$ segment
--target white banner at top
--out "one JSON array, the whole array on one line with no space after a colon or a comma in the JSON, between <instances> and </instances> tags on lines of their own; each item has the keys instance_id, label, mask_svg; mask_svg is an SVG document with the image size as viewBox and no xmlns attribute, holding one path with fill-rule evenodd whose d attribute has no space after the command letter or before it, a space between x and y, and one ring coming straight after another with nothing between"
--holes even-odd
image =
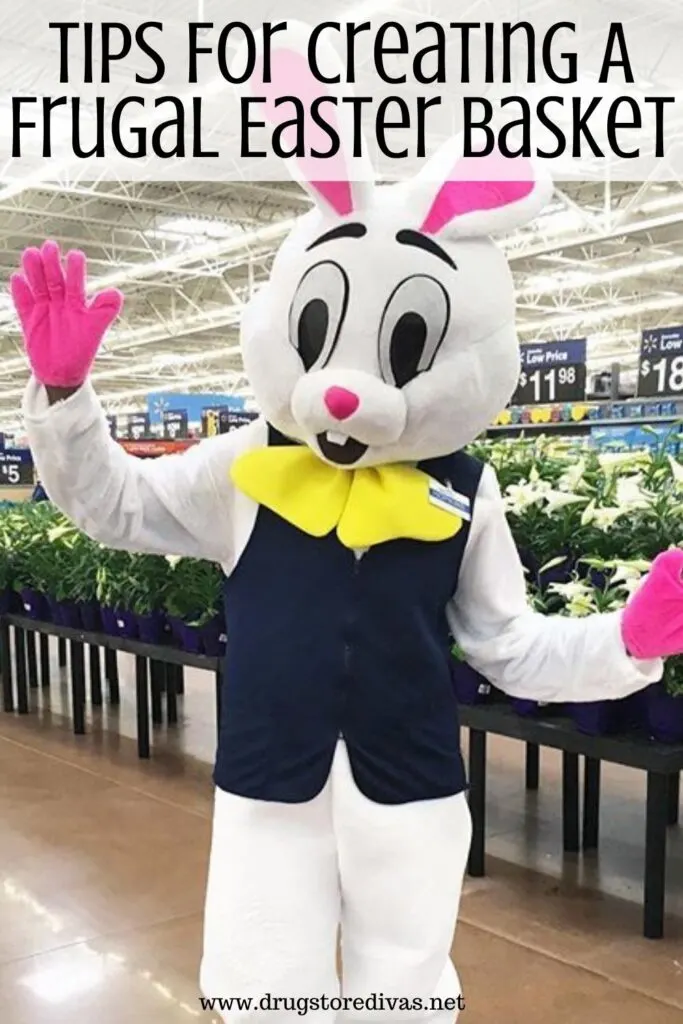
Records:
<instances>
[{"instance_id":1,"label":"white banner at top","mask_svg":"<svg viewBox=\"0 0 683 1024\"><path fill-rule=\"evenodd\" d=\"M571 0L478 0L455 4L450 0L371 0L365 3L347 0L109 0L34 0L30 5L0 0L0 169L5 190L25 187L27 181L122 180L280 180L288 175L287 162L304 161L319 180L408 177L451 136L460 135L469 173L477 177L477 156L501 152L495 173L508 180L524 176L527 159L542 161L556 180L683 180L683 8L666 0Z\"/></svg>"}]
</instances>

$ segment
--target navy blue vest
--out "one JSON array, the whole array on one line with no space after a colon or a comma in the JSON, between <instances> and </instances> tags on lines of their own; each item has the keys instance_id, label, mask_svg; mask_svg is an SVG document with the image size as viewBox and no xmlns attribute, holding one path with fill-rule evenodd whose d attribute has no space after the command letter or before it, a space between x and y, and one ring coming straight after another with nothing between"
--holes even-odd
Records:
<instances>
[{"instance_id":1,"label":"navy blue vest","mask_svg":"<svg viewBox=\"0 0 683 1024\"><path fill-rule=\"evenodd\" d=\"M339 737L344 736L356 785L368 799L384 804L398 804L453 795L467 788L460 747L458 710L451 674L450 636L444 609L454 594L469 531L467 522L455 537L439 543L399 540L374 546L359 559L339 542L334 532L323 538L310 537L261 505L251 536L235 570L225 582L227 646L215 783L221 789L250 798L291 803L312 800L325 786ZM483 466L463 452L421 463L420 468L442 483L448 482L474 502ZM271 429L269 444L292 444Z\"/></svg>"}]
</instances>

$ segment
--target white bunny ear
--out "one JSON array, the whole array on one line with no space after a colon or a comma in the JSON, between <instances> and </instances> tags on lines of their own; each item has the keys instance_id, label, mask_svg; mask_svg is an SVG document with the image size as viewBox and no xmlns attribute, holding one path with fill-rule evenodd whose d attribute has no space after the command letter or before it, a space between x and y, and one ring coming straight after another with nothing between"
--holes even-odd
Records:
<instances>
[{"instance_id":1,"label":"white bunny ear","mask_svg":"<svg viewBox=\"0 0 683 1024\"><path fill-rule=\"evenodd\" d=\"M487 236L507 233L535 218L552 198L553 183L543 168L528 158L505 158L499 151L487 156L462 156L462 139L456 138L445 144L408 186L412 213L421 219L420 230L427 235L440 235L448 238Z\"/></svg>"},{"instance_id":2,"label":"white bunny ear","mask_svg":"<svg viewBox=\"0 0 683 1024\"><path fill-rule=\"evenodd\" d=\"M285 162L292 177L303 186L325 212L344 217L367 207L374 185L372 166L365 155L365 142L360 138L362 156L353 157L354 133L352 104L340 102L352 94L344 84L345 72L338 55L322 36L318 38L315 50L318 69L327 79L339 76L340 84L326 84L315 77L309 65L308 47L312 29L300 22L288 21L287 29L272 37L270 61L270 82L265 82L263 52L258 55L255 70L244 90L252 96L266 101L258 106L258 116L274 127L284 125L280 136L282 147L288 151L296 150L301 129L307 153L329 153L333 145L329 133L312 118L311 109L316 100L320 100L319 115L338 135L340 144L337 154L328 157L316 156L288 157ZM298 113L292 101L277 102L282 97L295 97L304 108L305 114L299 125L294 122Z\"/></svg>"}]
</instances>

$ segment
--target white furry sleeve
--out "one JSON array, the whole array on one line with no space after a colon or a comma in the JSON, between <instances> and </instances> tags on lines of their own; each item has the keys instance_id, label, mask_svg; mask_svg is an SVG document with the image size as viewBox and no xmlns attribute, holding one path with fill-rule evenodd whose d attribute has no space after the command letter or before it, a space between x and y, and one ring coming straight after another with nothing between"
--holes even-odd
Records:
<instances>
[{"instance_id":1,"label":"white furry sleeve","mask_svg":"<svg viewBox=\"0 0 683 1024\"><path fill-rule=\"evenodd\" d=\"M524 574L506 518L502 497L494 471L487 465L483 473L474 507L473 520L462 566L457 592L449 608L449 621L453 634L471 665L502 690L513 696L547 702L581 702L624 697L660 679L663 668L662 661L639 662L628 657L621 638L619 612L576 619L538 614L528 607Z\"/></svg>"},{"instance_id":2,"label":"white furry sleeve","mask_svg":"<svg viewBox=\"0 0 683 1024\"><path fill-rule=\"evenodd\" d=\"M229 572L237 557L234 523L235 514L245 515L229 476L231 462L241 451L260 445L264 426L260 420L242 429L200 443L182 454L144 460L129 455L112 439L99 401L88 383L67 400L49 407L44 389L34 379L28 384L23 407L27 433L39 476L51 500L90 536L109 546L133 551L204 558L219 562Z\"/></svg>"}]
</instances>

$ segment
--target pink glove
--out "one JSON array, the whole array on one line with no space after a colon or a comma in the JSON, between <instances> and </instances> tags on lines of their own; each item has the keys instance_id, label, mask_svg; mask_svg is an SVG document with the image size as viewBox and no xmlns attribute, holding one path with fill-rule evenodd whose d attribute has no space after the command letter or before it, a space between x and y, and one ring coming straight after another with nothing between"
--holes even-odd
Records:
<instances>
[{"instance_id":1,"label":"pink glove","mask_svg":"<svg viewBox=\"0 0 683 1024\"><path fill-rule=\"evenodd\" d=\"M120 313L123 303L122 293L112 289L100 293L90 303L86 303L86 259L81 251L68 252L63 270L59 247L55 242L46 241L40 250L29 247L22 256L22 274L13 274L11 280L11 294L22 328L27 355L36 379L44 385L60 388L80 387L87 377L105 332Z\"/></svg>"},{"instance_id":2,"label":"pink glove","mask_svg":"<svg viewBox=\"0 0 683 1024\"><path fill-rule=\"evenodd\" d=\"M683 653L683 550L673 549L661 554L654 560L649 574L627 604L622 617L622 636L628 653L635 658L646 660L661 657L667 657Z\"/></svg>"}]
</instances>

